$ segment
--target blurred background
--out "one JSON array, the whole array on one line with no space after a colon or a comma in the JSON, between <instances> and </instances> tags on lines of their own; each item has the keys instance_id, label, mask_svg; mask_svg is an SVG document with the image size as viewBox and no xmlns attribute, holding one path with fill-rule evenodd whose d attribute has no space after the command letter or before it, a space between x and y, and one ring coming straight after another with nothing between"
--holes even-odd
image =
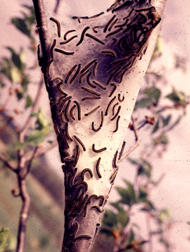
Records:
<instances>
[{"instance_id":1,"label":"blurred background","mask_svg":"<svg viewBox=\"0 0 190 252\"><path fill-rule=\"evenodd\" d=\"M130 154L129 159L125 158L120 165L120 169L110 196L109 201L117 203L108 205L104 216L102 229L92 251L111 251L118 246L126 249L120 251L144 251L148 252L167 251L189 251L190 243L190 218L189 214L190 206L190 150L189 146L190 110L189 102L190 88L190 46L188 42L190 39L189 0L181 2L174 0L169 0L164 13L161 30L153 58L144 81L136 104L132 122L126 136L126 151L135 146L134 129L134 120L138 129L138 140L139 146ZM64 199L64 179L55 138L50 121L49 104L44 84L40 98L39 107L31 123L25 146L18 142L17 136L18 130L22 128L31 112L39 86L41 75L36 56L38 39L35 28L32 9L21 5L32 6L32 1L26 0L10 1L1 2L0 17L1 26L0 47L1 56L0 95L0 151L15 168L17 157L16 150L23 147L28 155L37 147L40 154L40 148L44 154L33 160L30 171L27 177L27 187L32 200L27 228L26 251L60 251L64 221L63 217ZM19 214L21 206L21 199L14 196L18 190L16 175L0 160L0 251L15 251ZM112 1L105 1L105 5L98 5L96 1L88 1L89 9L91 5L94 12L100 13L100 8L106 9ZM54 9L57 1L46 2L48 8ZM76 11L84 13L86 7L80 3ZM39 129L44 138L40 139L37 134ZM62 5L69 8L67 3L63 1ZM24 20L18 22L18 18ZM126 200L127 196L131 200Z\"/></svg>"}]
</instances>

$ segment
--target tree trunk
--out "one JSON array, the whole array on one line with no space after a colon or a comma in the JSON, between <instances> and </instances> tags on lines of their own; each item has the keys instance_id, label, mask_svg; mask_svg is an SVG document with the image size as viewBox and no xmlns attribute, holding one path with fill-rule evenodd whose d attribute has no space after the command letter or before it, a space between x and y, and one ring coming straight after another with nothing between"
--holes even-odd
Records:
<instances>
[{"instance_id":1,"label":"tree trunk","mask_svg":"<svg viewBox=\"0 0 190 252\"><path fill-rule=\"evenodd\" d=\"M83 252L89 251L100 224L100 216L103 212L118 170L118 163L121 158L123 140L141 83L147 69L159 30L159 25L166 1L155 1L155 7L148 0L116 1L104 12L80 17L70 17L60 8L57 17L51 16L46 19L42 1L33 0L35 9L41 44L41 56L39 62L42 67L49 96L53 122L58 141L63 171L65 175L65 230L62 251ZM83 1L89 10L88 1Z\"/></svg>"}]
</instances>

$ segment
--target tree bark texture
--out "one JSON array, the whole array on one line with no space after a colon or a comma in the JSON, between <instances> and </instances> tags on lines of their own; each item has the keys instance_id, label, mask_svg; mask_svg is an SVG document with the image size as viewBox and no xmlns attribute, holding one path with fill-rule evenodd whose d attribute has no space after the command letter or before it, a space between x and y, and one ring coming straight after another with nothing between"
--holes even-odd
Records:
<instances>
[{"instance_id":1,"label":"tree bark texture","mask_svg":"<svg viewBox=\"0 0 190 252\"><path fill-rule=\"evenodd\" d=\"M59 145L61 160L63 164L62 168L65 175L65 230L62 251L83 252L89 251L100 224L100 216L103 212L112 186L118 171L118 163L122 156L122 144L139 88L148 66L158 33L158 28L166 1L157 1L154 6L150 0L116 1L105 12L101 12L92 16L73 17L66 23L65 13L60 13L59 17L51 16L46 20L42 1L33 0L35 8L41 44L41 51L40 64L44 73L49 96L53 122Z\"/></svg>"}]
</instances>

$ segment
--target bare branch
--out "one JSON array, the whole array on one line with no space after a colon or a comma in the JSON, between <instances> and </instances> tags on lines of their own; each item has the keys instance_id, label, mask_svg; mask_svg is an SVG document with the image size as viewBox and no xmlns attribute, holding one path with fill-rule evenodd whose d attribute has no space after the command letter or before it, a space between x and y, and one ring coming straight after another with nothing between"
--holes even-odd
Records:
<instances>
[{"instance_id":1,"label":"bare branch","mask_svg":"<svg viewBox=\"0 0 190 252\"><path fill-rule=\"evenodd\" d=\"M16 169L6 160L4 156L0 153L0 160L12 171L17 172L17 169Z\"/></svg>"},{"instance_id":2,"label":"bare branch","mask_svg":"<svg viewBox=\"0 0 190 252\"><path fill-rule=\"evenodd\" d=\"M26 227L28 216L30 206L30 202L31 200L29 195L27 191L26 182L26 180L22 178L21 174L18 174L18 182L20 190L20 195L22 199L23 204L22 205L21 213L20 214L19 227L17 241L17 247L16 252L24 252L25 241L26 231Z\"/></svg>"},{"instance_id":3,"label":"bare branch","mask_svg":"<svg viewBox=\"0 0 190 252\"><path fill-rule=\"evenodd\" d=\"M57 142L54 143L48 146L40 148L38 148L33 157L33 158L37 158L43 155L47 152L51 150L57 146ZM27 153L24 155L24 157L26 161L26 162L30 160L31 160L33 153L33 151L31 151Z\"/></svg>"},{"instance_id":4,"label":"bare branch","mask_svg":"<svg viewBox=\"0 0 190 252\"><path fill-rule=\"evenodd\" d=\"M134 132L135 137L135 141L136 141L134 145L130 147L128 151L121 155L121 157L120 157L118 162L120 162L124 159L129 156L130 153L134 151L134 148L135 150L138 146L140 142L140 140L138 134L138 129L136 127L135 118L134 120L133 116L131 116L132 122L132 129Z\"/></svg>"}]
</instances>

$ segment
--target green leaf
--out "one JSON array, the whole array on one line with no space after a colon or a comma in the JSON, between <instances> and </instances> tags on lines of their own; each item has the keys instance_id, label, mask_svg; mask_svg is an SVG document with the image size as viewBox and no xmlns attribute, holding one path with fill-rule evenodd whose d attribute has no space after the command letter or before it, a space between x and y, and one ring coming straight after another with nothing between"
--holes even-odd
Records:
<instances>
[{"instance_id":1,"label":"green leaf","mask_svg":"<svg viewBox=\"0 0 190 252\"><path fill-rule=\"evenodd\" d=\"M161 116L163 123L163 125L164 127L168 125L171 119L171 115L168 115L166 118L162 117Z\"/></svg>"},{"instance_id":2,"label":"green leaf","mask_svg":"<svg viewBox=\"0 0 190 252\"><path fill-rule=\"evenodd\" d=\"M120 223L123 228L126 227L129 222L129 216L127 212L119 212L117 215L117 222Z\"/></svg>"},{"instance_id":3,"label":"green leaf","mask_svg":"<svg viewBox=\"0 0 190 252\"><path fill-rule=\"evenodd\" d=\"M141 100L137 101L135 105L135 109L140 108L145 108L151 105L152 103L152 101L150 97L146 98L142 98Z\"/></svg>"},{"instance_id":4,"label":"green leaf","mask_svg":"<svg viewBox=\"0 0 190 252\"><path fill-rule=\"evenodd\" d=\"M119 202L115 202L115 203L110 202L109 204L111 205L119 211L117 212L125 212L123 208L123 207L120 206Z\"/></svg>"},{"instance_id":5,"label":"green leaf","mask_svg":"<svg viewBox=\"0 0 190 252\"><path fill-rule=\"evenodd\" d=\"M169 131L171 130L181 121L182 117L183 116L179 116L177 120L171 125L169 129L166 130Z\"/></svg>"},{"instance_id":6,"label":"green leaf","mask_svg":"<svg viewBox=\"0 0 190 252\"><path fill-rule=\"evenodd\" d=\"M130 205L136 202L135 192L132 184L129 182L125 180L123 181L126 183L127 187L127 189L125 189L121 187L116 187L116 188L122 199L118 202L124 203L122 204Z\"/></svg>"},{"instance_id":7,"label":"green leaf","mask_svg":"<svg viewBox=\"0 0 190 252\"><path fill-rule=\"evenodd\" d=\"M6 249L9 247L10 243L10 235L9 228L2 227L1 229L0 227L0 251L7 251Z\"/></svg>"},{"instance_id":8,"label":"green leaf","mask_svg":"<svg viewBox=\"0 0 190 252\"><path fill-rule=\"evenodd\" d=\"M20 59L20 55L15 53L14 49L10 47L7 47L7 49L11 52L12 56L12 61L16 67L20 70L22 67L22 63Z\"/></svg>"},{"instance_id":9,"label":"green leaf","mask_svg":"<svg viewBox=\"0 0 190 252\"><path fill-rule=\"evenodd\" d=\"M26 103L25 108L27 108L33 106L33 102L31 97L28 95L27 95L26 99Z\"/></svg>"},{"instance_id":10,"label":"green leaf","mask_svg":"<svg viewBox=\"0 0 190 252\"><path fill-rule=\"evenodd\" d=\"M132 184L126 180L123 181L127 184L125 185L127 185L129 194L132 202L135 202L135 191Z\"/></svg>"},{"instance_id":11,"label":"green leaf","mask_svg":"<svg viewBox=\"0 0 190 252\"><path fill-rule=\"evenodd\" d=\"M129 205L131 204L131 200L127 190L121 187L116 187L116 189L120 195L122 199L119 201L124 204Z\"/></svg>"},{"instance_id":12,"label":"green leaf","mask_svg":"<svg viewBox=\"0 0 190 252\"><path fill-rule=\"evenodd\" d=\"M153 129L152 134L156 132L159 128L159 119L158 119Z\"/></svg>"},{"instance_id":13,"label":"green leaf","mask_svg":"<svg viewBox=\"0 0 190 252\"><path fill-rule=\"evenodd\" d=\"M45 134L40 130L35 130L33 131L32 131L30 135L27 137L27 141L26 141L29 145L36 146L43 142L45 140L46 134Z\"/></svg>"},{"instance_id":14,"label":"green leaf","mask_svg":"<svg viewBox=\"0 0 190 252\"><path fill-rule=\"evenodd\" d=\"M178 104L184 106L187 104L186 97L184 93L176 90L176 89L173 88L173 92L166 96L166 97L172 101L176 104Z\"/></svg>"},{"instance_id":15,"label":"green leaf","mask_svg":"<svg viewBox=\"0 0 190 252\"><path fill-rule=\"evenodd\" d=\"M12 24L14 24L18 30L30 38L31 38L31 30L30 32L31 27L29 27L26 23L24 19L18 18L12 18L11 20Z\"/></svg>"},{"instance_id":16,"label":"green leaf","mask_svg":"<svg viewBox=\"0 0 190 252\"><path fill-rule=\"evenodd\" d=\"M153 138L153 143L155 146L160 144L165 145L169 144L168 143L168 140L165 134L161 134L158 138L154 139Z\"/></svg>"},{"instance_id":17,"label":"green leaf","mask_svg":"<svg viewBox=\"0 0 190 252\"><path fill-rule=\"evenodd\" d=\"M142 188L141 186L139 190L138 201L141 202L145 201L148 195L147 190L143 185Z\"/></svg>"},{"instance_id":18,"label":"green leaf","mask_svg":"<svg viewBox=\"0 0 190 252\"><path fill-rule=\"evenodd\" d=\"M48 126L48 128L50 124L50 120L46 115L43 109L40 108L38 113L34 113L30 115L33 116L37 117L37 119L36 124L38 125L37 129L42 130L40 129L44 129L43 128Z\"/></svg>"},{"instance_id":19,"label":"green leaf","mask_svg":"<svg viewBox=\"0 0 190 252\"><path fill-rule=\"evenodd\" d=\"M15 149L18 150L23 149L24 148L26 144L25 143L17 142Z\"/></svg>"},{"instance_id":20,"label":"green leaf","mask_svg":"<svg viewBox=\"0 0 190 252\"><path fill-rule=\"evenodd\" d=\"M18 84L21 80L21 75L20 71L17 67L13 67L10 69L11 79L13 82L18 82Z\"/></svg>"},{"instance_id":21,"label":"green leaf","mask_svg":"<svg viewBox=\"0 0 190 252\"><path fill-rule=\"evenodd\" d=\"M111 228L117 227L117 215L113 212L110 210L106 210L103 216L102 220L102 224Z\"/></svg>"},{"instance_id":22,"label":"green leaf","mask_svg":"<svg viewBox=\"0 0 190 252\"><path fill-rule=\"evenodd\" d=\"M138 101L137 101L135 105L135 109L140 108L144 108L149 106L153 104L156 105L157 105L157 104L159 100L161 95L161 91L157 88L154 86L150 87L152 88L147 88L141 92L146 97L144 97Z\"/></svg>"}]
</instances>

